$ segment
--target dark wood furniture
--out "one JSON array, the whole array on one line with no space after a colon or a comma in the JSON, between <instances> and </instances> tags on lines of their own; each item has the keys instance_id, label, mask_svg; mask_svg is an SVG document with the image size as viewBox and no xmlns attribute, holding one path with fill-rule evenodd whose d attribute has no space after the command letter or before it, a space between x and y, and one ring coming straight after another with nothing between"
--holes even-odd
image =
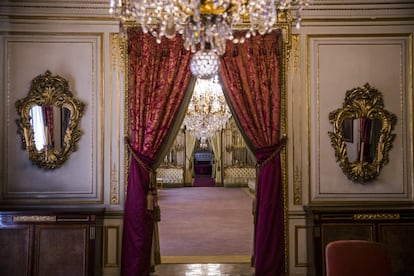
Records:
<instances>
[{"instance_id":1,"label":"dark wood furniture","mask_svg":"<svg viewBox=\"0 0 414 276\"><path fill-rule=\"evenodd\" d=\"M392 266L394 275L402 276L414 275L414 205L355 205L341 206L309 205L305 207L308 233L307 241L307 253L309 266L308 271L308 275L315 275L319 276L326 275L325 270L325 248L328 243L335 240L357 239L378 241L385 244L391 256Z\"/></svg>"},{"instance_id":2,"label":"dark wood furniture","mask_svg":"<svg viewBox=\"0 0 414 276\"><path fill-rule=\"evenodd\" d=\"M102 214L104 209L81 209L44 208L30 211L18 210L0 210L0 275L9 276L46 276L59 275L64 276L83 275L92 276L101 274Z\"/></svg>"}]
</instances>

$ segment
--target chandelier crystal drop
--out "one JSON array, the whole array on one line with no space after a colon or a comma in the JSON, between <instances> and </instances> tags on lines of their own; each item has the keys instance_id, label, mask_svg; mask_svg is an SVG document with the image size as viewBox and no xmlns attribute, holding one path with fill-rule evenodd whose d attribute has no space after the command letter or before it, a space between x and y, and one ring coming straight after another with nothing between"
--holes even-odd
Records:
<instances>
[{"instance_id":1,"label":"chandelier crystal drop","mask_svg":"<svg viewBox=\"0 0 414 276\"><path fill-rule=\"evenodd\" d=\"M199 139L203 138L204 139L212 138L216 132L224 128L231 116L231 113L226 102L221 86L218 80L218 76L217 75L210 79L197 79L192 97L190 101L186 115L184 119L184 124L191 135Z\"/></svg>"},{"instance_id":2,"label":"chandelier crystal drop","mask_svg":"<svg viewBox=\"0 0 414 276\"><path fill-rule=\"evenodd\" d=\"M220 63L219 58L213 51L209 50L200 50L195 53L192 58L190 64L190 68L193 75L199 79L209 79L217 75L220 67Z\"/></svg>"},{"instance_id":3,"label":"chandelier crystal drop","mask_svg":"<svg viewBox=\"0 0 414 276\"><path fill-rule=\"evenodd\" d=\"M125 21L133 20L140 24L144 33L151 33L160 44L162 36L172 39L177 33L183 36L185 48L193 53L207 49L219 55L224 53L227 40L237 43L243 43L245 39L257 34L263 35L270 32L277 22L277 10L294 10L297 26L301 23L301 12L312 0L110 0L109 14L119 18L121 29ZM234 37L233 30L241 27L246 30L245 37Z\"/></svg>"}]
</instances>

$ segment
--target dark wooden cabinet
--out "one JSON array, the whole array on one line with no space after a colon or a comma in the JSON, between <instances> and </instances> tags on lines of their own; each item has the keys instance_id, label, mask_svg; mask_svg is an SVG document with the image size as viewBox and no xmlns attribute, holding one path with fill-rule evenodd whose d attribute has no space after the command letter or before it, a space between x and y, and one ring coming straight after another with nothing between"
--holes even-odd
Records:
<instances>
[{"instance_id":1,"label":"dark wooden cabinet","mask_svg":"<svg viewBox=\"0 0 414 276\"><path fill-rule=\"evenodd\" d=\"M57 275L64 276L83 275L87 276L100 275L101 263L102 224L101 220L102 210L36 210L38 211L0 211L0 275L7 276L46 276Z\"/></svg>"},{"instance_id":2,"label":"dark wooden cabinet","mask_svg":"<svg viewBox=\"0 0 414 276\"><path fill-rule=\"evenodd\" d=\"M332 206L310 205L305 207L308 233L307 234L308 261L310 265L307 275L326 275L325 270L325 247L329 242L337 240L351 239L374 240L385 244L390 252L394 275L402 276L414 275L414 206L395 205L349 206Z\"/></svg>"}]
</instances>

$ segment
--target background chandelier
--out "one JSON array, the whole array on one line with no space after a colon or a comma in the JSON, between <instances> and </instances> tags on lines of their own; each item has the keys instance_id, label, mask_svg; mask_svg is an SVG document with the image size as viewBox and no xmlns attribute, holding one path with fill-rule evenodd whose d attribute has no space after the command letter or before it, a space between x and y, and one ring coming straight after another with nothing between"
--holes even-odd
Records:
<instances>
[{"instance_id":1,"label":"background chandelier","mask_svg":"<svg viewBox=\"0 0 414 276\"><path fill-rule=\"evenodd\" d=\"M133 20L140 24L144 33L150 32L160 44L162 37L173 38L178 33L183 35L184 47L194 53L199 50L210 52L212 56L222 55L225 51L225 46L227 39L236 43L243 43L245 39L257 33L262 35L271 31L277 20L277 10L291 9L296 11L295 15L297 26L301 25L301 10L308 5L311 0L110 0L110 7L109 12L120 19L121 28L124 21ZM193 67L197 69L191 72L198 78L207 78L198 74L201 70L197 70L199 66L206 67L205 63L211 59L204 59L202 63L199 58L195 56L196 61L192 61ZM249 26L244 37L234 37L233 28L247 24ZM218 73L218 67L206 66L211 70L210 77Z\"/></svg>"},{"instance_id":2,"label":"background chandelier","mask_svg":"<svg viewBox=\"0 0 414 276\"><path fill-rule=\"evenodd\" d=\"M206 139L213 137L215 133L225 127L226 124L231 116L230 111L226 103L221 86L216 75L216 76L210 79L197 79L184 121L187 130L195 137L201 139L201 138Z\"/></svg>"}]
</instances>

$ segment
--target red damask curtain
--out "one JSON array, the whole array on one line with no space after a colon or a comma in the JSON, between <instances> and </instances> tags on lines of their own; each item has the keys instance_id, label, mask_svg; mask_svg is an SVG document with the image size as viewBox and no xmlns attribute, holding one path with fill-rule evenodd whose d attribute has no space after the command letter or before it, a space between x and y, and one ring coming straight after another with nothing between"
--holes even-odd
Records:
<instances>
[{"instance_id":1,"label":"red damask curtain","mask_svg":"<svg viewBox=\"0 0 414 276\"><path fill-rule=\"evenodd\" d=\"M186 88L191 78L191 74L189 69L190 53L184 49L180 35L171 40L163 39L161 44L157 44L154 37L149 34L143 34L140 28L131 28L128 32L129 72L129 91L130 147L133 152L130 165L128 180L127 195L125 204L121 272L123 276L149 275L152 240L154 228L154 214L147 205L151 203L146 198L150 189L150 172L153 167L157 154L163 144L185 95Z\"/></svg>"},{"instance_id":2,"label":"red damask curtain","mask_svg":"<svg viewBox=\"0 0 414 276\"><path fill-rule=\"evenodd\" d=\"M46 142L48 149L53 148L54 148L55 141L54 140L54 125L53 110L53 106L51 105L50 105L43 106L43 107L45 122L45 127L47 127L45 132L46 134Z\"/></svg>"},{"instance_id":3,"label":"red damask curtain","mask_svg":"<svg viewBox=\"0 0 414 276\"><path fill-rule=\"evenodd\" d=\"M279 30L263 36L253 36L244 43L240 44L227 43L227 49L222 58L221 70L220 75L229 100L238 122L254 151L259 165L256 201L254 249L254 263L256 275L275 275L280 276L285 274L284 212L283 193L280 156L278 152L280 148L280 113L281 109L280 64L281 44L282 38Z\"/></svg>"}]
</instances>

